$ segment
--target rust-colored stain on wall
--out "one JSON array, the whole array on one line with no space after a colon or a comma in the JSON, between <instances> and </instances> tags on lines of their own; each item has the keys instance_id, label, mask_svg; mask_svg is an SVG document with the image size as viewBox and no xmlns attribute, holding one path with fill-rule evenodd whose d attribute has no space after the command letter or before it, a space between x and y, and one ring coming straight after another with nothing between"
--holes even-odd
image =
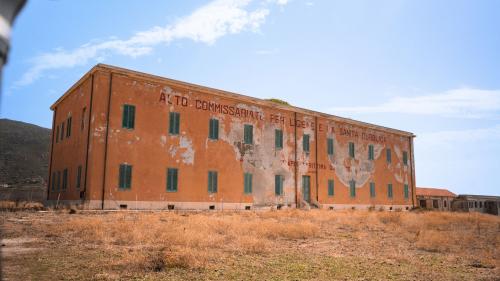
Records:
<instances>
[{"instance_id":1,"label":"rust-colored stain on wall","mask_svg":"<svg viewBox=\"0 0 500 281\"><path fill-rule=\"evenodd\" d=\"M110 66L99 64L86 74L51 107L54 114L48 198L51 202L79 204L86 208L177 209L232 209L313 206L323 208L369 208L406 209L416 205L413 151L413 134L406 132L200 86ZM130 188L120 188L120 165L131 165ZM177 169L177 191L167 190L167 168ZM125 106L134 106L133 129L123 125ZM218 120L218 139L209 138L209 124L211 119ZM217 173L217 192L209 192L209 170ZM177 113L179 133L171 133L171 112ZM245 190L244 174L251 175L251 192ZM250 128L252 139L251 143L245 143L245 127ZM275 140L281 130L282 146ZM277 178L282 179L282 188L277 187Z\"/></svg>"}]
</instances>

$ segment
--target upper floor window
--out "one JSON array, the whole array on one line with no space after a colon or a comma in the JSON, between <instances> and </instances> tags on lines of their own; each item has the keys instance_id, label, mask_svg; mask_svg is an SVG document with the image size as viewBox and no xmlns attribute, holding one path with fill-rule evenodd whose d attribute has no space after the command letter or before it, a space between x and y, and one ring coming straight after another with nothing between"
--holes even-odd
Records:
<instances>
[{"instance_id":1,"label":"upper floor window","mask_svg":"<svg viewBox=\"0 0 500 281\"><path fill-rule=\"evenodd\" d=\"M61 141L64 139L64 135L65 129L64 131L65 127L65 123L63 122L61 125L60 139Z\"/></svg>"},{"instance_id":2,"label":"upper floor window","mask_svg":"<svg viewBox=\"0 0 500 281\"><path fill-rule=\"evenodd\" d=\"M69 138L71 136L72 122L72 117L69 117L67 120L66 136L66 138Z\"/></svg>"},{"instance_id":3,"label":"upper floor window","mask_svg":"<svg viewBox=\"0 0 500 281\"><path fill-rule=\"evenodd\" d=\"M55 138L57 144L59 141L59 125L57 125L56 127L56 131Z\"/></svg>"},{"instance_id":4,"label":"upper floor window","mask_svg":"<svg viewBox=\"0 0 500 281\"><path fill-rule=\"evenodd\" d=\"M386 150L386 157L387 163L391 163L392 161L392 155L391 150L392 149L388 148Z\"/></svg>"},{"instance_id":5,"label":"upper floor window","mask_svg":"<svg viewBox=\"0 0 500 281\"><path fill-rule=\"evenodd\" d=\"M130 129L134 129L135 123L135 106L133 105L129 105L125 104L123 107L122 123L122 127L125 128Z\"/></svg>"},{"instance_id":6,"label":"upper floor window","mask_svg":"<svg viewBox=\"0 0 500 281\"><path fill-rule=\"evenodd\" d=\"M283 131L279 129L276 129L275 132L275 148L278 149L282 149L283 147Z\"/></svg>"},{"instance_id":7,"label":"upper floor window","mask_svg":"<svg viewBox=\"0 0 500 281\"><path fill-rule=\"evenodd\" d=\"M311 152L310 151L310 143L309 138L310 138L308 134L304 134L303 137L303 151L307 153Z\"/></svg>"},{"instance_id":8,"label":"upper floor window","mask_svg":"<svg viewBox=\"0 0 500 281\"><path fill-rule=\"evenodd\" d=\"M369 145L368 148L368 160L374 160L374 145Z\"/></svg>"},{"instance_id":9,"label":"upper floor window","mask_svg":"<svg viewBox=\"0 0 500 281\"><path fill-rule=\"evenodd\" d=\"M247 144L253 144L253 125L247 124L245 124L244 127L244 143Z\"/></svg>"},{"instance_id":10,"label":"upper floor window","mask_svg":"<svg viewBox=\"0 0 500 281\"><path fill-rule=\"evenodd\" d=\"M353 142L349 142L349 155L351 158L355 158L355 144Z\"/></svg>"},{"instance_id":11,"label":"upper floor window","mask_svg":"<svg viewBox=\"0 0 500 281\"><path fill-rule=\"evenodd\" d=\"M328 155L332 156L333 154L334 156L334 142L333 138L327 138L327 151Z\"/></svg>"},{"instance_id":12,"label":"upper floor window","mask_svg":"<svg viewBox=\"0 0 500 281\"><path fill-rule=\"evenodd\" d=\"M213 118L209 120L209 139L216 140L219 138L219 120L217 119L213 119Z\"/></svg>"},{"instance_id":13,"label":"upper floor window","mask_svg":"<svg viewBox=\"0 0 500 281\"><path fill-rule=\"evenodd\" d=\"M86 107L83 107L81 117L81 125L80 123L81 130L83 130L85 126L85 121L86 111Z\"/></svg>"},{"instance_id":14,"label":"upper floor window","mask_svg":"<svg viewBox=\"0 0 500 281\"><path fill-rule=\"evenodd\" d=\"M407 151L403 151L403 163L404 165L408 165L408 155Z\"/></svg>"},{"instance_id":15,"label":"upper floor window","mask_svg":"<svg viewBox=\"0 0 500 281\"><path fill-rule=\"evenodd\" d=\"M180 113L176 112L170 112L169 115L169 134L174 135L178 135L180 131Z\"/></svg>"}]
</instances>

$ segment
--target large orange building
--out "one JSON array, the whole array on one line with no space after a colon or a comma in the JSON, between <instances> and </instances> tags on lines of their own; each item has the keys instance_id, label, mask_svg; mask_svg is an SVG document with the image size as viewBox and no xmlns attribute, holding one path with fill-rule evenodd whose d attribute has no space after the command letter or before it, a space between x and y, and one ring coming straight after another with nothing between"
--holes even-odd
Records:
<instances>
[{"instance_id":1,"label":"large orange building","mask_svg":"<svg viewBox=\"0 0 500 281\"><path fill-rule=\"evenodd\" d=\"M48 200L52 203L65 204L77 204L89 209L245 209L313 206L334 209L349 208L408 209L416 205L413 148L413 133L406 132L264 100L106 65L100 64L94 67L53 104L53 131L49 172Z\"/></svg>"}]
</instances>

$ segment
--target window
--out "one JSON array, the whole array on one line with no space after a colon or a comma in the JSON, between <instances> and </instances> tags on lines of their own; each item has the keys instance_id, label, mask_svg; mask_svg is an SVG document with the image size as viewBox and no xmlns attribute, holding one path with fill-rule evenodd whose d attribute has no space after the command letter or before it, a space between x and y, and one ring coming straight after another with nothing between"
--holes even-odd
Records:
<instances>
[{"instance_id":1,"label":"window","mask_svg":"<svg viewBox=\"0 0 500 281\"><path fill-rule=\"evenodd\" d=\"M282 149L283 147L283 131L279 129L276 129L275 132L275 148L278 149Z\"/></svg>"},{"instance_id":2,"label":"window","mask_svg":"<svg viewBox=\"0 0 500 281\"><path fill-rule=\"evenodd\" d=\"M403 151L403 163L406 167L408 164L408 153L405 151Z\"/></svg>"},{"instance_id":3,"label":"window","mask_svg":"<svg viewBox=\"0 0 500 281\"><path fill-rule=\"evenodd\" d=\"M355 146L353 142L349 142L349 155L351 158L355 158Z\"/></svg>"},{"instance_id":4,"label":"window","mask_svg":"<svg viewBox=\"0 0 500 281\"><path fill-rule=\"evenodd\" d=\"M479 208L483 208L483 204L482 203L484 202L480 201L479 204Z\"/></svg>"},{"instance_id":5,"label":"window","mask_svg":"<svg viewBox=\"0 0 500 281\"><path fill-rule=\"evenodd\" d=\"M64 138L64 130L65 126L63 125L65 125L64 121L61 125L61 129L60 140L62 141Z\"/></svg>"},{"instance_id":6,"label":"window","mask_svg":"<svg viewBox=\"0 0 500 281\"><path fill-rule=\"evenodd\" d=\"M81 130L83 130L85 126L85 119L86 111L86 107L83 107L82 111L81 122Z\"/></svg>"},{"instance_id":7,"label":"window","mask_svg":"<svg viewBox=\"0 0 500 281\"><path fill-rule=\"evenodd\" d=\"M392 149L388 148L386 150L386 157L387 163L391 163L392 161L392 157L391 150Z\"/></svg>"},{"instance_id":8,"label":"window","mask_svg":"<svg viewBox=\"0 0 500 281\"><path fill-rule=\"evenodd\" d=\"M178 188L178 169L176 168L168 168L167 171L167 192L177 192Z\"/></svg>"},{"instance_id":9,"label":"window","mask_svg":"<svg viewBox=\"0 0 500 281\"><path fill-rule=\"evenodd\" d=\"M334 156L334 142L332 138L328 138L327 141L327 151L328 155L332 156L333 154Z\"/></svg>"},{"instance_id":10,"label":"window","mask_svg":"<svg viewBox=\"0 0 500 281\"><path fill-rule=\"evenodd\" d=\"M66 138L69 138L71 136L72 122L72 117L69 117L67 120Z\"/></svg>"},{"instance_id":11,"label":"window","mask_svg":"<svg viewBox=\"0 0 500 281\"><path fill-rule=\"evenodd\" d=\"M251 194L252 192L252 174L250 173L244 173L244 193L247 194Z\"/></svg>"},{"instance_id":12,"label":"window","mask_svg":"<svg viewBox=\"0 0 500 281\"><path fill-rule=\"evenodd\" d=\"M54 171L52 174L51 185L52 192L53 191L55 191L56 183L56 174Z\"/></svg>"},{"instance_id":13,"label":"window","mask_svg":"<svg viewBox=\"0 0 500 281\"><path fill-rule=\"evenodd\" d=\"M130 129L134 129L135 125L135 106L133 105L127 105L126 103L123 107L122 126L124 128Z\"/></svg>"},{"instance_id":14,"label":"window","mask_svg":"<svg viewBox=\"0 0 500 281\"><path fill-rule=\"evenodd\" d=\"M334 196L334 180L330 179L329 181L328 179L328 196Z\"/></svg>"},{"instance_id":15,"label":"window","mask_svg":"<svg viewBox=\"0 0 500 281\"><path fill-rule=\"evenodd\" d=\"M217 178L218 176L216 171L209 171L208 174L208 192L211 193L217 193Z\"/></svg>"},{"instance_id":16,"label":"window","mask_svg":"<svg viewBox=\"0 0 500 281\"><path fill-rule=\"evenodd\" d=\"M407 199L409 198L409 188L408 184L404 184L404 198Z\"/></svg>"},{"instance_id":17,"label":"window","mask_svg":"<svg viewBox=\"0 0 500 281\"><path fill-rule=\"evenodd\" d=\"M474 208L478 208L478 203L476 200L474 203Z\"/></svg>"},{"instance_id":18,"label":"window","mask_svg":"<svg viewBox=\"0 0 500 281\"><path fill-rule=\"evenodd\" d=\"M244 143L247 144L253 144L253 125L245 124L244 127Z\"/></svg>"},{"instance_id":19,"label":"window","mask_svg":"<svg viewBox=\"0 0 500 281\"><path fill-rule=\"evenodd\" d=\"M120 164L119 175L119 188L122 189L130 189L131 187L132 170L132 166L127 164Z\"/></svg>"},{"instance_id":20,"label":"window","mask_svg":"<svg viewBox=\"0 0 500 281\"><path fill-rule=\"evenodd\" d=\"M169 134L174 135L178 135L180 130L180 113L176 112L170 112L169 117Z\"/></svg>"},{"instance_id":21,"label":"window","mask_svg":"<svg viewBox=\"0 0 500 281\"><path fill-rule=\"evenodd\" d=\"M350 183L350 195L353 199L356 195L356 184L354 180L351 180Z\"/></svg>"},{"instance_id":22,"label":"window","mask_svg":"<svg viewBox=\"0 0 500 281\"><path fill-rule=\"evenodd\" d=\"M60 190L61 178L61 173L59 170L57 173L57 188L58 192Z\"/></svg>"},{"instance_id":23,"label":"window","mask_svg":"<svg viewBox=\"0 0 500 281\"><path fill-rule=\"evenodd\" d=\"M63 172L62 190L66 190L67 186L68 176L68 169L64 169Z\"/></svg>"},{"instance_id":24,"label":"window","mask_svg":"<svg viewBox=\"0 0 500 281\"><path fill-rule=\"evenodd\" d=\"M76 184L76 188L80 188L81 186L81 178L82 170L82 166L78 166L77 171L77 177Z\"/></svg>"},{"instance_id":25,"label":"window","mask_svg":"<svg viewBox=\"0 0 500 281\"><path fill-rule=\"evenodd\" d=\"M311 152L310 151L309 140L309 136L308 134L304 134L303 137L303 151L307 153Z\"/></svg>"},{"instance_id":26,"label":"window","mask_svg":"<svg viewBox=\"0 0 500 281\"><path fill-rule=\"evenodd\" d=\"M438 209L439 208L439 204L438 200L433 200L433 208Z\"/></svg>"},{"instance_id":27,"label":"window","mask_svg":"<svg viewBox=\"0 0 500 281\"><path fill-rule=\"evenodd\" d=\"M445 209L447 206L447 201L445 199L443 202L444 204Z\"/></svg>"},{"instance_id":28,"label":"window","mask_svg":"<svg viewBox=\"0 0 500 281\"><path fill-rule=\"evenodd\" d=\"M392 184L388 184L388 191L387 195L388 193L388 198L393 198L393 188Z\"/></svg>"},{"instance_id":29,"label":"window","mask_svg":"<svg viewBox=\"0 0 500 281\"><path fill-rule=\"evenodd\" d=\"M369 184L370 190L370 197L372 198L376 197L375 183L374 182L370 182L370 186Z\"/></svg>"},{"instance_id":30,"label":"window","mask_svg":"<svg viewBox=\"0 0 500 281\"><path fill-rule=\"evenodd\" d=\"M56 126L56 133L55 135L56 143L60 142L59 141L59 126Z\"/></svg>"},{"instance_id":31,"label":"window","mask_svg":"<svg viewBox=\"0 0 500 281\"><path fill-rule=\"evenodd\" d=\"M219 120L217 119L213 119L213 118L209 120L209 139L213 140L217 140L219 136Z\"/></svg>"},{"instance_id":32,"label":"window","mask_svg":"<svg viewBox=\"0 0 500 281\"><path fill-rule=\"evenodd\" d=\"M368 148L368 160L374 160L374 147L373 145L369 145Z\"/></svg>"},{"instance_id":33,"label":"window","mask_svg":"<svg viewBox=\"0 0 500 281\"><path fill-rule=\"evenodd\" d=\"M283 194L283 176L281 175L275 175L275 195L279 195L278 196Z\"/></svg>"}]
</instances>

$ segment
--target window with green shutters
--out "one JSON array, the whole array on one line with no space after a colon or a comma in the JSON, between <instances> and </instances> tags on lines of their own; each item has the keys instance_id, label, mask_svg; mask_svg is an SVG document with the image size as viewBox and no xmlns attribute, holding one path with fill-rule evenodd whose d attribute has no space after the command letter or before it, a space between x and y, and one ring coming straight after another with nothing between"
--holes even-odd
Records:
<instances>
[{"instance_id":1,"label":"window with green shutters","mask_svg":"<svg viewBox=\"0 0 500 281\"><path fill-rule=\"evenodd\" d=\"M334 196L334 180L330 179L329 181L328 179L328 196Z\"/></svg>"},{"instance_id":2,"label":"window with green shutters","mask_svg":"<svg viewBox=\"0 0 500 281\"><path fill-rule=\"evenodd\" d=\"M67 120L66 138L69 138L71 136L72 122L72 117L69 117Z\"/></svg>"},{"instance_id":3,"label":"window with green shutters","mask_svg":"<svg viewBox=\"0 0 500 281\"><path fill-rule=\"evenodd\" d=\"M76 187L76 188L80 188L81 186L81 180L82 170L82 166L78 166L77 171Z\"/></svg>"},{"instance_id":4,"label":"window with green shutters","mask_svg":"<svg viewBox=\"0 0 500 281\"><path fill-rule=\"evenodd\" d=\"M59 141L59 125L57 125L56 127L56 131L55 138L57 144Z\"/></svg>"},{"instance_id":5,"label":"window with green shutters","mask_svg":"<svg viewBox=\"0 0 500 281\"><path fill-rule=\"evenodd\" d=\"M62 190L66 190L67 189L68 177L68 169L64 169L63 172L62 188Z\"/></svg>"},{"instance_id":6,"label":"window with green shutters","mask_svg":"<svg viewBox=\"0 0 500 281\"><path fill-rule=\"evenodd\" d=\"M176 112L170 112L169 115L169 134L172 135L178 135L180 130L180 113Z\"/></svg>"},{"instance_id":7,"label":"window with green shutters","mask_svg":"<svg viewBox=\"0 0 500 281\"><path fill-rule=\"evenodd\" d=\"M131 187L132 170L132 166L127 164L120 164L119 169L119 188L122 189L130 189Z\"/></svg>"},{"instance_id":8,"label":"window with green shutters","mask_svg":"<svg viewBox=\"0 0 500 281\"><path fill-rule=\"evenodd\" d=\"M388 148L386 150L386 157L387 163L391 163L392 161L392 155L391 150L392 149Z\"/></svg>"},{"instance_id":9,"label":"window with green shutters","mask_svg":"<svg viewBox=\"0 0 500 281\"><path fill-rule=\"evenodd\" d=\"M374 182L370 182L370 197L374 198L376 195L375 188L375 184Z\"/></svg>"},{"instance_id":10,"label":"window with green shutters","mask_svg":"<svg viewBox=\"0 0 500 281\"><path fill-rule=\"evenodd\" d=\"M388 198L393 198L393 186L392 184L388 184Z\"/></svg>"},{"instance_id":11,"label":"window with green shutters","mask_svg":"<svg viewBox=\"0 0 500 281\"><path fill-rule=\"evenodd\" d=\"M244 143L247 144L253 144L253 125L245 124L244 127Z\"/></svg>"},{"instance_id":12,"label":"window with green shutters","mask_svg":"<svg viewBox=\"0 0 500 281\"><path fill-rule=\"evenodd\" d=\"M279 129L276 129L275 132L275 148L278 149L282 149L283 147L283 131Z\"/></svg>"},{"instance_id":13,"label":"window with green shutters","mask_svg":"<svg viewBox=\"0 0 500 281\"><path fill-rule=\"evenodd\" d=\"M356 184L354 180L351 180L350 183L350 195L351 197L355 197L356 195Z\"/></svg>"},{"instance_id":14,"label":"window with green shutters","mask_svg":"<svg viewBox=\"0 0 500 281\"><path fill-rule=\"evenodd\" d=\"M368 148L368 160L374 160L374 147L373 145L369 145Z\"/></svg>"},{"instance_id":15,"label":"window with green shutters","mask_svg":"<svg viewBox=\"0 0 500 281\"><path fill-rule=\"evenodd\" d=\"M309 138L310 138L308 134L304 134L303 137L303 151L307 153L310 152L310 143Z\"/></svg>"},{"instance_id":16,"label":"window with green shutters","mask_svg":"<svg viewBox=\"0 0 500 281\"><path fill-rule=\"evenodd\" d=\"M122 123L122 127L125 128L130 129L134 129L135 123L135 107L136 106L132 105L125 104L123 107Z\"/></svg>"},{"instance_id":17,"label":"window with green shutters","mask_svg":"<svg viewBox=\"0 0 500 281\"><path fill-rule=\"evenodd\" d=\"M61 181L61 173L59 170L57 173L57 189L59 192L61 185L60 187Z\"/></svg>"},{"instance_id":18,"label":"window with green shutters","mask_svg":"<svg viewBox=\"0 0 500 281\"><path fill-rule=\"evenodd\" d=\"M167 168L167 192L177 192L178 188L178 169L176 168Z\"/></svg>"},{"instance_id":19,"label":"window with green shutters","mask_svg":"<svg viewBox=\"0 0 500 281\"><path fill-rule=\"evenodd\" d=\"M409 188L408 184L405 184L404 187L404 198L407 199L409 198Z\"/></svg>"},{"instance_id":20,"label":"window with green shutters","mask_svg":"<svg viewBox=\"0 0 500 281\"><path fill-rule=\"evenodd\" d=\"M213 118L209 120L209 139L216 140L219 138L219 120L217 119L213 119Z\"/></svg>"},{"instance_id":21,"label":"window with green shutters","mask_svg":"<svg viewBox=\"0 0 500 281\"><path fill-rule=\"evenodd\" d=\"M247 194L251 194L252 192L252 174L250 173L244 173L244 193Z\"/></svg>"},{"instance_id":22,"label":"window with green shutters","mask_svg":"<svg viewBox=\"0 0 500 281\"><path fill-rule=\"evenodd\" d=\"M281 175L275 175L275 195L282 195L283 193L283 176Z\"/></svg>"},{"instance_id":23,"label":"window with green shutters","mask_svg":"<svg viewBox=\"0 0 500 281\"><path fill-rule=\"evenodd\" d=\"M334 140L332 138L328 138L327 141L327 151L328 155L333 156L334 154Z\"/></svg>"},{"instance_id":24,"label":"window with green shutters","mask_svg":"<svg viewBox=\"0 0 500 281\"><path fill-rule=\"evenodd\" d=\"M408 165L408 153L405 151L403 151L403 163L404 165Z\"/></svg>"},{"instance_id":25,"label":"window with green shutters","mask_svg":"<svg viewBox=\"0 0 500 281\"><path fill-rule=\"evenodd\" d=\"M349 142L349 155L351 158L355 158L355 146L353 142Z\"/></svg>"},{"instance_id":26,"label":"window with green shutters","mask_svg":"<svg viewBox=\"0 0 500 281\"><path fill-rule=\"evenodd\" d=\"M51 178L52 183L50 184L52 184L51 189L52 187L52 191L55 191L56 183L56 174L54 171L52 174L52 180Z\"/></svg>"},{"instance_id":27,"label":"window with green shutters","mask_svg":"<svg viewBox=\"0 0 500 281\"><path fill-rule=\"evenodd\" d=\"M218 175L216 171L209 171L208 174L208 192L211 193L217 193L218 187Z\"/></svg>"},{"instance_id":28,"label":"window with green shutters","mask_svg":"<svg viewBox=\"0 0 500 281\"><path fill-rule=\"evenodd\" d=\"M64 139L64 135L65 129L64 131L65 125L64 121L61 125L61 130L60 139L61 141Z\"/></svg>"}]
</instances>

